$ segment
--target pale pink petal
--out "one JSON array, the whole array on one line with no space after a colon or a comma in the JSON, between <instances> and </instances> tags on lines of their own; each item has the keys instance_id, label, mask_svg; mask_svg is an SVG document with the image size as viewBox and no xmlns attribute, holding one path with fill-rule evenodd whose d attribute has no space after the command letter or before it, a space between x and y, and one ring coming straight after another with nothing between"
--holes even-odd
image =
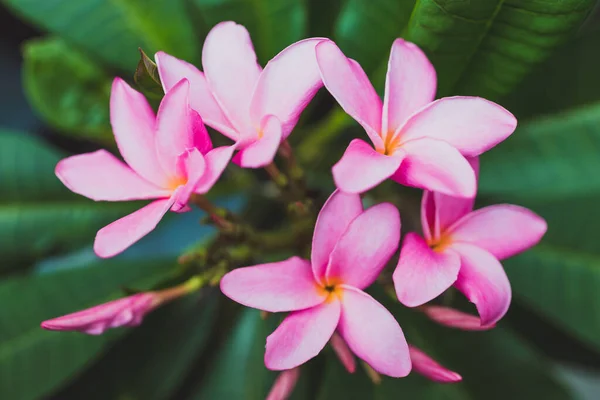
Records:
<instances>
[{"instance_id":1,"label":"pale pink petal","mask_svg":"<svg viewBox=\"0 0 600 400\"><path fill-rule=\"evenodd\" d=\"M208 152L205 157L206 165L206 170L200 181L196 184L195 193L202 194L207 193L218 180L231 159L235 150L235 146L223 146L214 149Z\"/></svg>"},{"instance_id":2,"label":"pale pink petal","mask_svg":"<svg viewBox=\"0 0 600 400\"><path fill-rule=\"evenodd\" d=\"M336 281L362 289L367 287L373 283L391 257L396 251L399 245L401 224L400 215L396 207L389 203L380 203L366 210L353 220L338 241L331 254L326 276L327 282Z\"/></svg>"},{"instance_id":3,"label":"pale pink petal","mask_svg":"<svg viewBox=\"0 0 600 400\"><path fill-rule=\"evenodd\" d=\"M99 150L95 152L77 155L63 159L56 166L55 173L64 185L72 191L96 201L120 201L157 198L170 196L170 191L156 186L138 175L130 168L110 153L104 150Z\"/></svg>"},{"instance_id":4,"label":"pale pink petal","mask_svg":"<svg viewBox=\"0 0 600 400\"><path fill-rule=\"evenodd\" d=\"M282 139L282 129L279 120L274 116L268 116L263 119L263 125L261 130L263 136L257 140L242 148L233 158L233 162L244 168L261 168L269 164L273 161Z\"/></svg>"},{"instance_id":5,"label":"pale pink petal","mask_svg":"<svg viewBox=\"0 0 600 400\"><path fill-rule=\"evenodd\" d=\"M547 225L544 219L526 208L514 205L504 204L499 204L477 210L465 216L449 229L448 234L451 235L453 241L470 243L486 250L500 260L510 257L531 247L539 242L547 230Z\"/></svg>"},{"instance_id":6,"label":"pale pink petal","mask_svg":"<svg viewBox=\"0 0 600 400\"><path fill-rule=\"evenodd\" d=\"M490 253L476 246L465 243L453 243L450 250L456 251L461 257L461 268L455 285L469 300L475 304L480 316L482 326L494 324L504 316L510 306L511 296L511 287L507 276L500 262Z\"/></svg>"},{"instance_id":7,"label":"pale pink petal","mask_svg":"<svg viewBox=\"0 0 600 400\"><path fill-rule=\"evenodd\" d=\"M116 141L121 154L128 165L138 174L155 185L162 186L168 181L168 177L161 167L157 157L155 142L155 116L149 104L144 96L130 87L126 82L119 78L115 78L112 85L110 101L110 119Z\"/></svg>"},{"instance_id":8,"label":"pale pink petal","mask_svg":"<svg viewBox=\"0 0 600 400\"><path fill-rule=\"evenodd\" d=\"M268 369L275 370L284 370L296 367L315 357L326 345L337 327L340 317L340 304L338 300L326 302L311 308L290 313L267 339L266 343L265 364Z\"/></svg>"},{"instance_id":9,"label":"pale pink petal","mask_svg":"<svg viewBox=\"0 0 600 400\"><path fill-rule=\"evenodd\" d=\"M311 262L314 275L316 280L320 281L324 278L330 255L333 249L341 236L346 230L352 220L362 213L363 209L361 200L359 195L355 194L349 194L336 190L329 198L323 206L318 216L315 226L311 250Z\"/></svg>"},{"instance_id":10,"label":"pale pink petal","mask_svg":"<svg viewBox=\"0 0 600 400\"><path fill-rule=\"evenodd\" d=\"M406 156L397 172L391 178L402 184L459 197L474 197L476 190L476 182L473 170L466 159L454 148L445 142L433 139L418 139L403 144L402 149L406 152Z\"/></svg>"},{"instance_id":11,"label":"pale pink petal","mask_svg":"<svg viewBox=\"0 0 600 400\"><path fill-rule=\"evenodd\" d=\"M476 156L490 149L507 138L515 129L517 125L516 118L508 111L499 105L482 98L474 97L462 97L458 96L439 99L412 116L401 129L400 135L403 141L425 137L444 140L460 151L464 156Z\"/></svg>"},{"instance_id":12,"label":"pale pink petal","mask_svg":"<svg viewBox=\"0 0 600 400\"><path fill-rule=\"evenodd\" d=\"M198 183L204 175L206 170L206 162L201 152L195 147L184 152L178 159L177 164L183 166L178 169L183 169L183 175L185 178L185 183L181 184L171 210L177 212L184 212L189 211L187 204L190 197L194 191Z\"/></svg>"},{"instance_id":13,"label":"pale pink petal","mask_svg":"<svg viewBox=\"0 0 600 400\"><path fill-rule=\"evenodd\" d=\"M349 373L354 373L356 368L354 356L343 338L338 334L334 333L331 338L330 343L339 360Z\"/></svg>"},{"instance_id":14,"label":"pale pink petal","mask_svg":"<svg viewBox=\"0 0 600 400\"><path fill-rule=\"evenodd\" d=\"M160 302L155 293L150 292L146 293L140 293L92 307L87 309L42 322L41 327L48 330L67 331L77 331L93 335L98 335L110 328L114 328L124 326L136 326L140 324L144 316L155 308Z\"/></svg>"},{"instance_id":15,"label":"pale pink petal","mask_svg":"<svg viewBox=\"0 0 600 400\"><path fill-rule=\"evenodd\" d=\"M393 135L400 126L415 112L434 100L436 91L437 79L435 69L421 49L413 43L407 42L402 39L396 39L392 46L389 60L386 80L382 123L384 135Z\"/></svg>"},{"instance_id":16,"label":"pale pink petal","mask_svg":"<svg viewBox=\"0 0 600 400\"><path fill-rule=\"evenodd\" d=\"M415 233L407 233L404 239L397 267L393 274L393 279L396 293L400 302L409 307L414 307L424 304L440 295L456 281L460 267L460 258L453 252L438 252L431 249L422 237Z\"/></svg>"},{"instance_id":17,"label":"pale pink petal","mask_svg":"<svg viewBox=\"0 0 600 400\"><path fill-rule=\"evenodd\" d=\"M246 306L270 312L278 312L299 310L315 306L324 302L327 295L314 279L309 262L297 257L292 257L284 261L271 263L236 269L230 272L223 277L220 284L221 290L226 296L239 303Z\"/></svg>"},{"instance_id":18,"label":"pale pink petal","mask_svg":"<svg viewBox=\"0 0 600 400\"><path fill-rule=\"evenodd\" d=\"M187 79L190 84L190 106L201 115L204 122L211 127L233 140L237 140L239 135L233 126L222 111L220 106L215 99L209 87L204 74L191 64L182 60L176 58L163 52L158 52L155 56L158 71L160 76L164 91L167 92L183 78Z\"/></svg>"},{"instance_id":19,"label":"pale pink petal","mask_svg":"<svg viewBox=\"0 0 600 400\"><path fill-rule=\"evenodd\" d=\"M212 146L205 127L199 114L189 107L189 82L185 78L166 93L159 107L157 118L156 148L163 168L172 178L177 176L176 166L178 158L189 149L196 148L203 153L207 152Z\"/></svg>"},{"instance_id":20,"label":"pale pink petal","mask_svg":"<svg viewBox=\"0 0 600 400\"><path fill-rule=\"evenodd\" d=\"M258 81L251 101L250 112L252 122L256 125L260 124L263 117L267 115L274 115L278 117L282 125L283 137L286 138L292 131L301 113L323 84L316 61L315 48L318 43L328 39L316 38L310 38L295 43L289 46L267 63Z\"/></svg>"},{"instance_id":21,"label":"pale pink petal","mask_svg":"<svg viewBox=\"0 0 600 400\"><path fill-rule=\"evenodd\" d=\"M392 176L398 169L403 161L405 154L401 149L389 157L374 150L372 146L360 139L354 139L349 145L342 157L332 168L333 177L337 188L348 193L361 193L369 190Z\"/></svg>"},{"instance_id":22,"label":"pale pink petal","mask_svg":"<svg viewBox=\"0 0 600 400\"><path fill-rule=\"evenodd\" d=\"M462 378L459 374L448 369L439 364L425 353L412 345L409 345L410 356L412 361L414 372L418 373L431 380L441 383L453 383L461 381Z\"/></svg>"},{"instance_id":23,"label":"pale pink petal","mask_svg":"<svg viewBox=\"0 0 600 400\"><path fill-rule=\"evenodd\" d=\"M294 369L286 370L280 373L267 396L266 400L286 400L291 395L300 375L300 368L292 368Z\"/></svg>"},{"instance_id":24,"label":"pale pink petal","mask_svg":"<svg viewBox=\"0 0 600 400\"><path fill-rule=\"evenodd\" d=\"M354 353L369 364L377 372L393 377L403 377L409 374L411 370L411 363L408 346L401 328L390 312L369 295L355 288L343 285L342 310L339 325L340 334Z\"/></svg>"},{"instance_id":25,"label":"pale pink petal","mask_svg":"<svg viewBox=\"0 0 600 400\"><path fill-rule=\"evenodd\" d=\"M432 305L422 306L421 310L432 320L443 326L469 331L482 331L491 329L495 327L495 324L485 325L481 325L481 321L479 317L448 307Z\"/></svg>"},{"instance_id":26,"label":"pale pink petal","mask_svg":"<svg viewBox=\"0 0 600 400\"><path fill-rule=\"evenodd\" d=\"M376 148L383 148L383 141L381 137L381 127L382 105L381 100L369 80L366 74L357 62L347 58L337 46L331 41L323 41L316 46L317 62L320 70L324 85L344 110L348 114L363 126Z\"/></svg>"},{"instance_id":27,"label":"pale pink petal","mask_svg":"<svg viewBox=\"0 0 600 400\"><path fill-rule=\"evenodd\" d=\"M94 252L100 257L105 258L112 257L122 252L154 229L162 218L169 210L176 200L177 196L177 190L171 197L167 199L157 200L138 210L110 224L99 230L96 236L94 244Z\"/></svg>"},{"instance_id":28,"label":"pale pink petal","mask_svg":"<svg viewBox=\"0 0 600 400\"><path fill-rule=\"evenodd\" d=\"M210 88L225 114L238 131L243 132L253 129L250 119L249 107L253 92L261 72L261 68L258 64L250 36L246 28L231 21L226 21L215 25L208 34L205 40L202 52L202 64Z\"/></svg>"},{"instance_id":29,"label":"pale pink petal","mask_svg":"<svg viewBox=\"0 0 600 400\"><path fill-rule=\"evenodd\" d=\"M435 195L434 197L435 192L424 191L421 203L421 223L424 236L426 241L437 240L440 235L438 219L438 214L436 208Z\"/></svg>"}]
</instances>

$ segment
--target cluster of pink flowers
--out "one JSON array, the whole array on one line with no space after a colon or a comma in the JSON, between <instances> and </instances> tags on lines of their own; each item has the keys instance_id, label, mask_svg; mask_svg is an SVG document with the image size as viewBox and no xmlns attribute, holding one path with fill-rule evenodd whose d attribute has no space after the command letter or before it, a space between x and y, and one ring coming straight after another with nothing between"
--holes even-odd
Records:
<instances>
[{"instance_id":1,"label":"cluster of pink flowers","mask_svg":"<svg viewBox=\"0 0 600 400\"><path fill-rule=\"evenodd\" d=\"M56 168L56 174L70 190L95 200L119 201L154 199L149 205L99 230L94 247L99 257L115 256L152 230L167 211L186 212L190 195L207 193L231 160L242 168L258 168L271 164L282 141L292 133L301 113L323 85L349 115L363 127L373 145L355 138L331 170L337 189L322 207L315 225L310 262L295 256L283 261L234 269L221 279L221 292L238 303L269 312L290 312L278 328L267 338L265 358L266 368L287 371L273 388L274 398L283 398L298 377L298 367L317 355L330 341L348 371L354 371L354 354L379 373L394 377L405 377L412 369L439 382L452 382L462 379L407 342L398 322L386 308L363 290L374 283L399 246L401 219L396 206L385 202L363 210L360 194L389 179L404 185L424 189L421 211L422 233L406 233L393 279L398 301L409 307L419 306L432 319L443 325L469 330L490 329L504 316L512 299L509 281L499 261L535 245L546 231L545 221L529 210L514 205L496 205L473 211L478 169L478 156L508 137L516 128L515 116L497 104L477 97L452 97L435 100L436 71L419 47L398 38L391 47L383 102L357 61L347 58L332 40L320 38L305 39L286 48L261 69L246 28L229 21L216 25L206 38L202 55L203 73L192 65L160 51L155 58L165 94L156 117L145 98L117 77L111 93L111 121L118 147L126 164L104 150L63 159ZM135 324L159 302L153 297L132 297L43 323L45 328L99 333L107 327ZM424 305L453 286L477 306L479 317L435 305ZM234 141L231 146L213 148L204 123Z\"/></svg>"}]
</instances>

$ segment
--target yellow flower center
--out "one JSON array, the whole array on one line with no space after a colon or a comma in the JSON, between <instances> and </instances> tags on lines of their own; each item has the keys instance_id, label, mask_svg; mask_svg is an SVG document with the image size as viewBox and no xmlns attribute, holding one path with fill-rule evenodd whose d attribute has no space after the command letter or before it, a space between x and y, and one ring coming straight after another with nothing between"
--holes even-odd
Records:
<instances>
[{"instance_id":1,"label":"yellow flower center","mask_svg":"<svg viewBox=\"0 0 600 400\"><path fill-rule=\"evenodd\" d=\"M336 278L330 278L322 285L317 283L317 290L319 294L326 297L326 302L330 302L335 300L336 298L341 300L343 293L343 289L341 286L341 281Z\"/></svg>"}]
</instances>

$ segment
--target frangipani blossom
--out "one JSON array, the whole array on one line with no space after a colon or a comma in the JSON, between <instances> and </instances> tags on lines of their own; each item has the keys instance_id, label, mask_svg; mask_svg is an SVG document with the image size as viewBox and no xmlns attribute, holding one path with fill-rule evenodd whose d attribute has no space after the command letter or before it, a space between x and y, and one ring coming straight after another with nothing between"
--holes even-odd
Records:
<instances>
[{"instance_id":1,"label":"frangipani blossom","mask_svg":"<svg viewBox=\"0 0 600 400\"><path fill-rule=\"evenodd\" d=\"M453 285L475 304L483 326L496 323L507 312L511 299L511 286L500 261L523 251L537 244L546 231L547 225L543 219L526 208L506 204L489 206L472 212L475 198L457 198L427 191L423 195L421 210L421 218L424 237L411 232L405 236L398 265L393 275L396 292L400 302L409 307L419 306L433 299ZM474 170L478 170L477 160L473 160Z\"/></svg>"},{"instance_id":2,"label":"frangipani blossom","mask_svg":"<svg viewBox=\"0 0 600 400\"><path fill-rule=\"evenodd\" d=\"M284 400L289 398L293 391L299 378L300 374L300 369L297 367L292 369L283 371L279 375L276 379L268 395L267 396L266 400Z\"/></svg>"},{"instance_id":3,"label":"frangipani blossom","mask_svg":"<svg viewBox=\"0 0 600 400\"><path fill-rule=\"evenodd\" d=\"M154 229L167 211L183 212L189 210L187 203L192 193L205 194L217 180L231 158L233 150L228 147L212 148L212 144L201 118L188 104L189 82L184 79L175 84L162 100L156 117L144 96L133 89L123 80L116 78L113 83L110 102L110 115L112 127L119 150L126 163L104 150L69 157L60 161L56 167L56 175L70 190L96 201L120 201L156 199L145 207L106 226L97 233L94 245L95 253L101 257L111 257L121 252Z\"/></svg>"},{"instance_id":4,"label":"frangipani blossom","mask_svg":"<svg viewBox=\"0 0 600 400\"><path fill-rule=\"evenodd\" d=\"M353 140L340 160L332 169L335 182L338 188L349 193L360 193L368 190L389 178L402 184L462 197L475 196L476 184L475 176L464 156L473 157L493 147L511 134L516 126L516 120L512 114L497 104L477 97L450 97L433 101L436 90L436 72L426 56L417 46L398 38L393 44L389 61L383 103L359 64L355 61L347 58L333 42L321 42L316 47L317 60L325 86L346 112L362 125L371 141L371 145L360 139Z\"/></svg>"},{"instance_id":5,"label":"frangipani blossom","mask_svg":"<svg viewBox=\"0 0 600 400\"><path fill-rule=\"evenodd\" d=\"M479 331L488 330L494 328L496 324L481 325L481 321L479 317L469 314L463 312L449 307L433 305L424 305L419 309L433 321L439 324L447 327L469 331Z\"/></svg>"},{"instance_id":6,"label":"frangipani blossom","mask_svg":"<svg viewBox=\"0 0 600 400\"><path fill-rule=\"evenodd\" d=\"M80 311L56 318L42 322L41 327L48 330L67 331L77 331L92 335L99 335L108 329L125 326L133 327L139 325L142 321L145 315L162 303L162 299L154 292L149 292L137 294L109 302Z\"/></svg>"},{"instance_id":7,"label":"frangipani blossom","mask_svg":"<svg viewBox=\"0 0 600 400\"><path fill-rule=\"evenodd\" d=\"M410 372L411 366L407 343L400 327L392 315L379 303L362 290L373 283L398 246L400 231L400 215L393 205L385 203L374 206L364 211L359 195L335 192L327 201L318 217L313 238L311 263L296 256L284 261L237 269L225 275L221 281L221 290L227 296L243 305L271 312L291 312L267 339L265 361L267 368L275 370L291 369L304 363L318 354L337 331L353 352L380 373L395 377L405 376Z\"/></svg>"},{"instance_id":8,"label":"frangipani blossom","mask_svg":"<svg viewBox=\"0 0 600 400\"><path fill-rule=\"evenodd\" d=\"M452 383L461 381L462 377L457 373L450 370L442 366L421 350L410 344L409 349L414 372L418 373L431 380L441 383Z\"/></svg>"},{"instance_id":9,"label":"frangipani blossom","mask_svg":"<svg viewBox=\"0 0 600 400\"><path fill-rule=\"evenodd\" d=\"M167 91L182 78L187 78L191 85L191 106L201 115L206 124L235 141L235 148L239 151L233 160L241 167L258 168L271 163L281 142L289 136L303 111L322 84L315 58L315 45L327 39L311 38L294 43L282 51L267 64L264 71L258 63L248 31L241 25L229 21L217 24L207 35L202 52L202 61L204 72L200 72L195 66L162 52L156 54L155 58L163 87Z\"/></svg>"}]
</instances>

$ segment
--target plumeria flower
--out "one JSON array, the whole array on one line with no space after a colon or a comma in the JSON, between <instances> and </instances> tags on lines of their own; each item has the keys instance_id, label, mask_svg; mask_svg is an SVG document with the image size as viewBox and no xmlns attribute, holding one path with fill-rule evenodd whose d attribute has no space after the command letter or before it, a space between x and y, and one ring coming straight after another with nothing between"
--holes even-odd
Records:
<instances>
[{"instance_id":1,"label":"plumeria flower","mask_svg":"<svg viewBox=\"0 0 600 400\"><path fill-rule=\"evenodd\" d=\"M131 327L140 325L145 315L162 303L161 298L154 292L148 292L146 293L140 293L103 304L84 310L42 322L41 327L48 330L67 331L77 331L92 335L100 335L108 329L113 328L127 326Z\"/></svg>"},{"instance_id":2,"label":"plumeria flower","mask_svg":"<svg viewBox=\"0 0 600 400\"><path fill-rule=\"evenodd\" d=\"M151 203L137 211L114 222L100 230L97 234L94 245L95 253L101 257L111 257L121 252L154 229L167 211L181 212L189 210L187 203L192 193L205 194L217 180L231 158L233 150L228 147L212 148L212 143L199 115L188 106L189 83L184 79L175 84L162 100L156 117L144 96L133 89L121 79L116 78L113 83L110 102L110 115L112 127L119 150L126 163L104 150L69 157L60 161L56 167L56 175L70 190L96 201L124 201L154 199Z\"/></svg>"},{"instance_id":3,"label":"plumeria flower","mask_svg":"<svg viewBox=\"0 0 600 400\"><path fill-rule=\"evenodd\" d=\"M409 349L411 358L414 372L415 372L433 381L440 383L452 383L461 381L462 377L457 373L445 368L421 350L410 344Z\"/></svg>"},{"instance_id":4,"label":"plumeria flower","mask_svg":"<svg viewBox=\"0 0 600 400\"><path fill-rule=\"evenodd\" d=\"M283 370L297 367L317 355L337 331L353 352L380 373L395 377L405 376L410 372L411 364L407 345L402 330L392 315L379 303L362 290L372 284L398 247L400 232L400 217L397 209L389 203L380 204L363 211L359 195L335 191L327 201L317 219L312 243L311 262L295 257L284 261L237 269L225 275L221 281L221 290L227 296L243 305L271 312L291 312L267 339L265 361L267 368L274 370Z\"/></svg>"},{"instance_id":5,"label":"plumeria flower","mask_svg":"<svg viewBox=\"0 0 600 400\"><path fill-rule=\"evenodd\" d=\"M399 300L405 305L411 307L422 305L436 297L453 285L475 304L480 316L481 324L485 326L496 323L507 312L511 299L511 288L505 272L499 260L510 257L537 244L546 231L547 225L543 219L526 208L505 204L489 206L472 212L475 198L457 198L426 191L423 197L421 208L421 218L424 237L411 232L405 236L398 265L393 275L396 292ZM473 159L474 171L478 171L478 163Z\"/></svg>"},{"instance_id":6,"label":"plumeria flower","mask_svg":"<svg viewBox=\"0 0 600 400\"><path fill-rule=\"evenodd\" d=\"M267 396L266 400L284 400L289 398L293 391L299 378L300 374L300 368L293 368L293 369L282 371L276 379L268 395Z\"/></svg>"},{"instance_id":7,"label":"plumeria flower","mask_svg":"<svg viewBox=\"0 0 600 400\"><path fill-rule=\"evenodd\" d=\"M162 52L156 54L155 59L163 87L166 92L182 78L189 79L191 86L191 107L200 113L206 124L233 140L238 151L233 161L243 167L258 168L271 163L281 142L289 136L298 120L301 113L321 86L322 82L315 60L315 45L327 39L313 38L300 41L286 48L270 61L263 70L258 63L248 31L242 26L230 21L217 24L207 35L202 52L203 73L194 66Z\"/></svg>"},{"instance_id":8,"label":"plumeria flower","mask_svg":"<svg viewBox=\"0 0 600 400\"><path fill-rule=\"evenodd\" d=\"M420 307L420 310L433 321L441 325L452 328L469 331L477 331L488 330L494 328L496 324L481 325L481 321L479 317L448 307L435 305L425 305Z\"/></svg>"},{"instance_id":9,"label":"plumeria flower","mask_svg":"<svg viewBox=\"0 0 600 400\"><path fill-rule=\"evenodd\" d=\"M333 42L321 42L316 47L317 60L325 86L346 112L364 128L371 141L371 145L360 139L353 140L338 163L332 169L337 188L349 193L359 193L369 190L388 178L405 185L462 197L475 196L476 185L475 176L464 156L476 156L496 145L510 135L516 127L516 120L512 114L500 106L484 99L475 97L450 97L433 101L436 90L436 73L428 59L417 46L398 38L393 44L389 61L383 104L359 63L347 58Z\"/></svg>"}]
</instances>

